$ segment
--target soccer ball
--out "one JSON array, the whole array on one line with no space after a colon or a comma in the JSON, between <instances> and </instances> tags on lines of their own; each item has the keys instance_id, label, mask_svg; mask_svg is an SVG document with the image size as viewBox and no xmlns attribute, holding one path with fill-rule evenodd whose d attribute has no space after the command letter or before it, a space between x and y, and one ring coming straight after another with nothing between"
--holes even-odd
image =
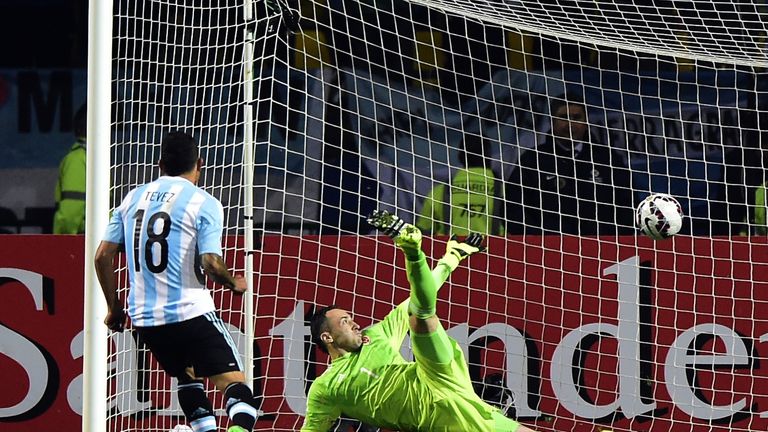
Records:
<instances>
[{"instance_id":1,"label":"soccer ball","mask_svg":"<svg viewBox=\"0 0 768 432\"><path fill-rule=\"evenodd\" d=\"M682 227L683 219L683 215L682 208L678 201L671 195L662 193L656 193L645 198L638 206L636 212L636 225L644 234L656 240L662 240L673 236L679 232Z\"/></svg>"}]
</instances>

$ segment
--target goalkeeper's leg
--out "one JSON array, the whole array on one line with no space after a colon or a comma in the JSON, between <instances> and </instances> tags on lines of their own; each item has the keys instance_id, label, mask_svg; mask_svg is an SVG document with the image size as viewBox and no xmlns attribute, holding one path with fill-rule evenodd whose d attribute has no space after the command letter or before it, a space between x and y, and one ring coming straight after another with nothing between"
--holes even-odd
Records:
<instances>
[{"instance_id":1,"label":"goalkeeper's leg","mask_svg":"<svg viewBox=\"0 0 768 432\"><path fill-rule=\"evenodd\" d=\"M441 364L449 363L453 358L452 347L448 336L436 316L431 319L421 320L417 317L412 316L410 326L414 353L421 358L429 359L433 362ZM472 234L460 243L454 235L447 242L445 255L439 260L437 265L431 273L433 285L439 289L453 270L457 268L462 260L473 254L484 250L483 244L484 236L480 234Z\"/></svg>"},{"instance_id":2,"label":"goalkeeper's leg","mask_svg":"<svg viewBox=\"0 0 768 432\"><path fill-rule=\"evenodd\" d=\"M449 362L453 359L451 343L436 314L436 305L437 289L457 266L461 260L476 252L483 250L481 244L484 237L478 234L469 236L465 242L458 242L453 236L448 243L446 254L439 262L434 272L429 269L421 245L422 236L418 228L405 222L400 218L385 211L376 211L368 218L368 222L392 238L397 246L403 251L406 257L406 272L411 287L409 309L411 316L410 324L414 353L421 358L444 364Z\"/></svg>"},{"instance_id":3,"label":"goalkeeper's leg","mask_svg":"<svg viewBox=\"0 0 768 432\"><path fill-rule=\"evenodd\" d=\"M378 210L368 217L368 222L381 231L394 239L396 245L402 249L406 257L406 269L411 288L411 300L409 306L410 312L418 318L425 319L435 314L435 308L437 292L449 276L458 266L461 261L473 254L484 250L483 242L484 236L477 233L470 234L464 241L458 241L454 235L449 240L446 246L446 252L429 276L424 254L421 248L421 233L419 229L387 211Z\"/></svg>"},{"instance_id":4,"label":"goalkeeper's leg","mask_svg":"<svg viewBox=\"0 0 768 432\"><path fill-rule=\"evenodd\" d=\"M450 238L446 245L446 252L432 271L433 281L438 290L452 273L458 266L462 260L474 254L485 250L483 243L485 238L482 234L476 233L472 233L462 241L458 241L455 235Z\"/></svg>"},{"instance_id":5,"label":"goalkeeper's leg","mask_svg":"<svg viewBox=\"0 0 768 432\"><path fill-rule=\"evenodd\" d=\"M426 262L426 258L421 248L422 235L418 228L405 222L400 218L385 211L376 211L368 219L369 223L391 237L399 248L404 252L406 259L406 272L411 287L409 307L409 312L420 320L435 319L437 291L432 274Z\"/></svg>"}]
</instances>

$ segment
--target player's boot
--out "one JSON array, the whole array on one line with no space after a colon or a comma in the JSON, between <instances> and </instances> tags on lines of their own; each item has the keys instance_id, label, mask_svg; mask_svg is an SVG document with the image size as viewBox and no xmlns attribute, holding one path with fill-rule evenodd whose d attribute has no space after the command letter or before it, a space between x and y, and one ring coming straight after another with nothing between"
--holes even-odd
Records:
<instances>
[{"instance_id":1,"label":"player's boot","mask_svg":"<svg viewBox=\"0 0 768 432\"><path fill-rule=\"evenodd\" d=\"M236 426L232 426L227 429L227 432L251 432L246 429L240 426L234 425Z\"/></svg>"},{"instance_id":2,"label":"player's boot","mask_svg":"<svg viewBox=\"0 0 768 432\"><path fill-rule=\"evenodd\" d=\"M392 214L385 210L375 210L367 219L368 223L393 239L395 244L405 252L417 252L421 250L422 234L420 230L415 226L406 222L397 216Z\"/></svg>"},{"instance_id":3,"label":"player's boot","mask_svg":"<svg viewBox=\"0 0 768 432\"><path fill-rule=\"evenodd\" d=\"M461 260L475 253L484 251L485 248L482 244L485 237L479 233L472 233L462 242L458 241L455 235L451 236L446 246L446 254L453 254L457 259Z\"/></svg>"}]
</instances>

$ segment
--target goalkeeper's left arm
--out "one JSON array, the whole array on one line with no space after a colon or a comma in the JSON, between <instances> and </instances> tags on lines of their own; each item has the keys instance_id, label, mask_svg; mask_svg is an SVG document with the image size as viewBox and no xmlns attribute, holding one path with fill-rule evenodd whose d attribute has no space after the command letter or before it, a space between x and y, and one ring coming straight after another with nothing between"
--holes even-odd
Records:
<instances>
[{"instance_id":1,"label":"goalkeeper's left arm","mask_svg":"<svg viewBox=\"0 0 768 432\"><path fill-rule=\"evenodd\" d=\"M426 258L421 248L421 233L419 229L385 210L376 210L366 220L376 228L393 239L398 247L404 252L406 259L406 271L411 288L411 294L408 301L407 310L418 318L425 319L435 314L437 291L447 279L451 272L456 269L461 261L472 254L485 250L482 246L484 236L475 232L460 243L453 235L449 240L446 246L446 252L434 269L430 270L426 263ZM395 310L405 309L399 307Z\"/></svg>"}]
</instances>

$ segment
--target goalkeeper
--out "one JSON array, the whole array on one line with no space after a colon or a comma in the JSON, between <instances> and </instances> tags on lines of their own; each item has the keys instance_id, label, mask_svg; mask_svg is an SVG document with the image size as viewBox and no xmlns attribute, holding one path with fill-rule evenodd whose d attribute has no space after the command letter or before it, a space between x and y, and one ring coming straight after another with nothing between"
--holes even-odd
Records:
<instances>
[{"instance_id":1,"label":"goalkeeper","mask_svg":"<svg viewBox=\"0 0 768 432\"><path fill-rule=\"evenodd\" d=\"M483 401L474 392L462 351L455 341L448 337L435 313L437 290L463 258L482 250L483 235L471 234L463 243L451 238L447 245L447 252L431 273L421 248L421 233L418 228L385 211L376 211L368 218L368 222L391 237L406 256L406 269L411 288L410 298L399 305L380 322L362 331L347 312L334 306L325 307L316 312L311 323L312 340L331 357L331 366L314 381L309 391L306 416L301 430L327 432L342 414L382 428L405 431L465 432L497 431L502 432L523 432L531 430L506 417L497 409ZM402 342L410 330L415 362L407 362L399 353Z\"/></svg>"}]
</instances>

